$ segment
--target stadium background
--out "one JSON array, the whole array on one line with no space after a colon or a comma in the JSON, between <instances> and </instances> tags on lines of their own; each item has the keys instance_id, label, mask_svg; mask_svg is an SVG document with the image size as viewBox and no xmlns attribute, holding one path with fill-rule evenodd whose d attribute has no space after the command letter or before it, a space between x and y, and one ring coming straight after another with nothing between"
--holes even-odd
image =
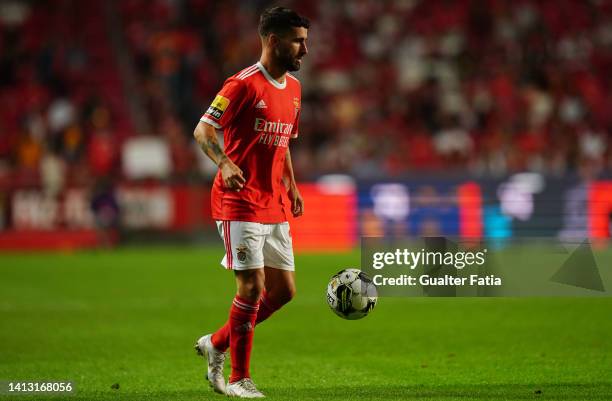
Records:
<instances>
[{"instance_id":1,"label":"stadium background","mask_svg":"<svg viewBox=\"0 0 612 401\"><path fill-rule=\"evenodd\" d=\"M612 168L612 153L609 143L612 127L612 6L609 1L513 2L433 1L345 2L319 1L287 3L312 18L309 60L298 74L304 87L301 137L291 145L296 173L304 185L309 211L302 224L295 224L297 247L353 248L359 235L398 232L474 236L557 235L608 237L612 196L606 180ZM157 1L83 2L62 0L40 2L10 1L1 3L0 156L0 248L89 246L101 242L94 229L114 228L124 232L199 234L214 230L209 214L208 188L215 170L196 147L190 133L225 78L258 59L257 18L268 2ZM332 236L315 238L323 220ZM103 241L115 241L121 237L113 235Z\"/></svg>"},{"instance_id":2,"label":"stadium background","mask_svg":"<svg viewBox=\"0 0 612 401\"><path fill-rule=\"evenodd\" d=\"M494 246L512 245L514 239L535 237L565 240L609 239L612 208L612 1L511 1L339 1L282 2L311 18L309 53L298 76L304 85L300 138L291 144L294 167L305 199L306 215L291 223L300 271L300 295L283 313L262 327L256 355L256 380L277 399L405 399L408 394L420 399L521 399L548 394L557 399L612 399L609 300L421 300L387 299L357 329L327 312L323 296L326 280L340 268L359 264L359 236L443 235L494 240ZM184 354L193 337L222 323L232 291L231 278L215 266L223 251L210 216L209 188L215 170L191 139L193 128L226 77L258 60L257 16L269 1L152 0L98 1L53 0L37 1L0 1L0 294L0 379L73 379L86 399L114 398L119 382L128 399L200 399L208 394L199 376L201 365ZM597 255L600 266L612 266L610 253L604 246ZM522 256L538 263L538 249L523 248ZM287 360L270 358L279 343L286 349ZM278 375L278 371L300 372L301 381ZM358 344L336 346L341 339L358 337Z\"/></svg>"}]
</instances>

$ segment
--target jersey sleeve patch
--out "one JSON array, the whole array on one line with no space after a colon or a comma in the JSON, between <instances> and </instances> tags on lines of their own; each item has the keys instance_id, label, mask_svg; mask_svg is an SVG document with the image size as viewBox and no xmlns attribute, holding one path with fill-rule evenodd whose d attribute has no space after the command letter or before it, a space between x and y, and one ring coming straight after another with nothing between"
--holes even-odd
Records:
<instances>
[{"instance_id":1,"label":"jersey sleeve patch","mask_svg":"<svg viewBox=\"0 0 612 401\"><path fill-rule=\"evenodd\" d=\"M220 120L223 114L229 105L230 101L231 100L221 95L217 95L208 109L206 113L215 119Z\"/></svg>"},{"instance_id":2,"label":"jersey sleeve patch","mask_svg":"<svg viewBox=\"0 0 612 401\"><path fill-rule=\"evenodd\" d=\"M244 81L228 78L202 117L207 118L218 124L219 127L224 127L238 116L244 108L246 103L251 99L247 91L247 87Z\"/></svg>"}]
</instances>

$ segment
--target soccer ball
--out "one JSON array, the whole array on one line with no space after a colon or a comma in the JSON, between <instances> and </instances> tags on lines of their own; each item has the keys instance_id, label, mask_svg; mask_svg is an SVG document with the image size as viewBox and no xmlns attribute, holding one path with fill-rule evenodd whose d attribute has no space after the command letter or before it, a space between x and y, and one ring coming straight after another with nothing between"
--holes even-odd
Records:
<instances>
[{"instance_id":1,"label":"soccer ball","mask_svg":"<svg viewBox=\"0 0 612 401\"><path fill-rule=\"evenodd\" d=\"M332 311L342 318L350 320L356 320L365 317L375 306L377 302L377 290L371 279L364 273L357 269L349 268L339 272L332 277L327 288L327 301Z\"/></svg>"}]
</instances>

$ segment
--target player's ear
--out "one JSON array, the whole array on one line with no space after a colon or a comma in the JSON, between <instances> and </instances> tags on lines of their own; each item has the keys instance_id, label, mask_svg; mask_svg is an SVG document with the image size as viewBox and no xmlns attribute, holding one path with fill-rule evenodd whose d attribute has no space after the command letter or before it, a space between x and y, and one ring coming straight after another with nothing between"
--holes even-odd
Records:
<instances>
[{"instance_id":1,"label":"player's ear","mask_svg":"<svg viewBox=\"0 0 612 401\"><path fill-rule=\"evenodd\" d=\"M279 36L278 35L274 33L270 33L268 36L267 41L268 39L268 46L272 47L276 47L278 44L280 40Z\"/></svg>"}]
</instances>

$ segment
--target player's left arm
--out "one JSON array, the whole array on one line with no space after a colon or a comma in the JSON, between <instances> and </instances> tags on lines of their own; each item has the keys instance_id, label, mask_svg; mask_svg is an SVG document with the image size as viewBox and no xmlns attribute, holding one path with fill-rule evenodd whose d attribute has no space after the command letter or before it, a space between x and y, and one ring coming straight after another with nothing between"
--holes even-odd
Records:
<instances>
[{"instance_id":1,"label":"player's left arm","mask_svg":"<svg viewBox=\"0 0 612 401\"><path fill-rule=\"evenodd\" d=\"M287 147L286 155L284 165L284 170L283 179L288 190L288 195L291 202L291 210L294 217L298 217L304 214L304 202L296 183L293 170L291 157L289 147Z\"/></svg>"}]
</instances>

